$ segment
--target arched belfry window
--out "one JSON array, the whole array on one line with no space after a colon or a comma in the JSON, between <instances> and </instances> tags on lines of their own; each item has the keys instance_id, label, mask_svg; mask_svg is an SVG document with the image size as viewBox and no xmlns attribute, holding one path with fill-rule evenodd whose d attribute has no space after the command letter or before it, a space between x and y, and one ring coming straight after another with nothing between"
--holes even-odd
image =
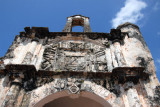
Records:
<instances>
[{"instance_id":1,"label":"arched belfry window","mask_svg":"<svg viewBox=\"0 0 160 107\"><path fill-rule=\"evenodd\" d=\"M80 17L81 18L73 18L72 21L72 27L77 26L84 26L84 18Z\"/></svg>"},{"instance_id":2,"label":"arched belfry window","mask_svg":"<svg viewBox=\"0 0 160 107\"><path fill-rule=\"evenodd\" d=\"M83 27L83 32L92 32L91 29L89 22L89 17L87 17L80 15L73 15L75 16L71 16L67 18L67 22L63 30L63 32L72 32L72 28L76 26L80 26Z\"/></svg>"}]
</instances>

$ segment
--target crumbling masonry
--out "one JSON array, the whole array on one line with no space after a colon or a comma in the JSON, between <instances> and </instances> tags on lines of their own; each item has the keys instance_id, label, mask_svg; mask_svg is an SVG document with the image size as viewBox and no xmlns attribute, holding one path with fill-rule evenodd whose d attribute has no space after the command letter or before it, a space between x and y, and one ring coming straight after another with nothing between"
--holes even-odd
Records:
<instances>
[{"instance_id":1,"label":"crumbling masonry","mask_svg":"<svg viewBox=\"0 0 160 107\"><path fill-rule=\"evenodd\" d=\"M20 35L17 35L13 43L8 50L5 56L0 59L0 107L52 107L50 106L59 107L63 107L61 106L70 107L93 107L155 107L160 105L160 87L155 73L155 69L153 59L149 50L139 30L139 27L131 23L127 23L120 25L115 29L111 29L110 33L104 33L92 32L89 22L89 18L81 15L67 17L67 22L62 32L49 32L47 27L25 27L25 32L20 32ZM72 32L72 26L83 26L83 32Z\"/></svg>"}]
</instances>

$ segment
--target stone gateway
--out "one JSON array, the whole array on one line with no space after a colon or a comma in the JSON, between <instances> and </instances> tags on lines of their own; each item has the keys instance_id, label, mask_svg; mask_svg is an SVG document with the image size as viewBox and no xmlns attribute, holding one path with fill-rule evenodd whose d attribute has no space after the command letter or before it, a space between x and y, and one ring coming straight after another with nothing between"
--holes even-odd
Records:
<instances>
[{"instance_id":1,"label":"stone gateway","mask_svg":"<svg viewBox=\"0 0 160 107\"><path fill-rule=\"evenodd\" d=\"M104 33L92 32L89 22L89 18L81 15L75 15L67 18L67 22L62 32L49 32L48 28L44 27L25 27L23 32L16 36L12 44L8 50L5 56L0 58L0 107L158 107L160 104L160 85L155 73L155 69L153 59L149 50L140 32L139 27L128 22L118 26L116 29L111 29L110 33ZM72 32L72 26L83 26L83 32Z\"/></svg>"}]
</instances>

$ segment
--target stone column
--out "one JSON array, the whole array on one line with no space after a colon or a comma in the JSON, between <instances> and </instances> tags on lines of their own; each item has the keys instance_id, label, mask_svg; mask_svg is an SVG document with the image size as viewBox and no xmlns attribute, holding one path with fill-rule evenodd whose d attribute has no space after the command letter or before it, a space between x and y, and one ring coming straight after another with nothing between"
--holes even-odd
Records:
<instances>
[{"instance_id":1,"label":"stone column","mask_svg":"<svg viewBox=\"0 0 160 107\"><path fill-rule=\"evenodd\" d=\"M126 87L124 87L129 89L126 91L126 93L128 101L130 107L142 107L138 94L136 88L135 88L133 83L130 83L126 84Z\"/></svg>"},{"instance_id":2,"label":"stone column","mask_svg":"<svg viewBox=\"0 0 160 107\"><path fill-rule=\"evenodd\" d=\"M124 89L123 85L120 85L120 89L121 93L120 97L123 99L123 104L124 102L125 107L129 107L129 101L128 101L126 93Z\"/></svg>"},{"instance_id":3,"label":"stone column","mask_svg":"<svg viewBox=\"0 0 160 107\"><path fill-rule=\"evenodd\" d=\"M126 65L124 58L121 52L121 50L120 41L116 40L113 42L113 45L115 49L115 51L114 51L116 59L118 63L118 66L121 67Z\"/></svg>"},{"instance_id":4,"label":"stone column","mask_svg":"<svg viewBox=\"0 0 160 107\"><path fill-rule=\"evenodd\" d=\"M13 82L12 80L11 86L6 96L5 100L4 100L2 105L0 106L3 107L14 107L14 105L17 99L19 92L21 88L21 84L22 80L21 78L16 78Z\"/></svg>"},{"instance_id":5,"label":"stone column","mask_svg":"<svg viewBox=\"0 0 160 107\"><path fill-rule=\"evenodd\" d=\"M67 22L62 32L71 32L72 28L72 18L68 18L67 21Z\"/></svg>"},{"instance_id":6,"label":"stone column","mask_svg":"<svg viewBox=\"0 0 160 107\"><path fill-rule=\"evenodd\" d=\"M30 48L26 54L26 55L22 63L23 64L31 64L33 55L35 50L36 50L36 47L39 41L38 38L34 38L33 40L32 38L32 42Z\"/></svg>"},{"instance_id":7,"label":"stone column","mask_svg":"<svg viewBox=\"0 0 160 107\"><path fill-rule=\"evenodd\" d=\"M34 52L34 56L33 56L31 64L32 64L36 66L36 64L39 58L39 51L40 53L42 46L42 42L44 41L40 40L39 39L39 43L36 47L36 48Z\"/></svg>"},{"instance_id":8,"label":"stone column","mask_svg":"<svg viewBox=\"0 0 160 107\"><path fill-rule=\"evenodd\" d=\"M24 92L23 100L20 107L29 107L29 105L31 94L30 92Z\"/></svg>"},{"instance_id":9,"label":"stone column","mask_svg":"<svg viewBox=\"0 0 160 107\"><path fill-rule=\"evenodd\" d=\"M0 87L0 106L1 106L4 100L6 95L7 95L7 91L9 90L8 85L9 87L9 76L7 74L5 77L1 78Z\"/></svg>"},{"instance_id":10,"label":"stone column","mask_svg":"<svg viewBox=\"0 0 160 107\"><path fill-rule=\"evenodd\" d=\"M92 32L89 22L89 20L90 19L86 18L84 20L84 32Z\"/></svg>"},{"instance_id":11,"label":"stone column","mask_svg":"<svg viewBox=\"0 0 160 107\"><path fill-rule=\"evenodd\" d=\"M23 107L21 106L22 104L23 100L25 93L26 93L24 89L21 89L17 98L18 99L16 103L15 102L15 107Z\"/></svg>"}]
</instances>

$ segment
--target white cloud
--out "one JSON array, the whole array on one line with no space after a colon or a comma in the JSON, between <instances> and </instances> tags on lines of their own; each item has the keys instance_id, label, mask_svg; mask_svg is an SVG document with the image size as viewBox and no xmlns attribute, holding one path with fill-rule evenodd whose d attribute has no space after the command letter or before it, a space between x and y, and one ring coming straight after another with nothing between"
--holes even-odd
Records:
<instances>
[{"instance_id":1,"label":"white cloud","mask_svg":"<svg viewBox=\"0 0 160 107\"><path fill-rule=\"evenodd\" d=\"M155 70L158 71L159 71L160 63L160 59L157 59L155 62Z\"/></svg>"},{"instance_id":2,"label":"white cloud","mask_svg":"<svg viewBox=\"0 0 160 107\"><path fill-rule=\"evenodd\" d=\"M112 20L112 27L114 27L114 28L118 26L118 25L123 23L126 22L136 23L138 20L142 19L144 15L141 13L141 10L147 7L147 5L144 1L140 0L126 0L125 2L125 6L121 8L119 12L117 13L115 18L113 19Z\"/></svg>"},{"instance_id":3,"label":"white cloud","mask_svg":"<svg viewBox=\"0 0 160 107\"><path fill-rule=\"evenodd\" d=\"M160 65L160 59L157 59L157 63L159 63Z\"/></svg>"},{"instance_id":4,"label":"white cloud","mask_svg":"<svg viewBox=\"0 0 160 107\"><path fill-rule=\"evenodd\" d=\"M153 10L157 11L159 9L160 3L158 2L157 1L153 8Z\"/></svg>"}]
</instances>

